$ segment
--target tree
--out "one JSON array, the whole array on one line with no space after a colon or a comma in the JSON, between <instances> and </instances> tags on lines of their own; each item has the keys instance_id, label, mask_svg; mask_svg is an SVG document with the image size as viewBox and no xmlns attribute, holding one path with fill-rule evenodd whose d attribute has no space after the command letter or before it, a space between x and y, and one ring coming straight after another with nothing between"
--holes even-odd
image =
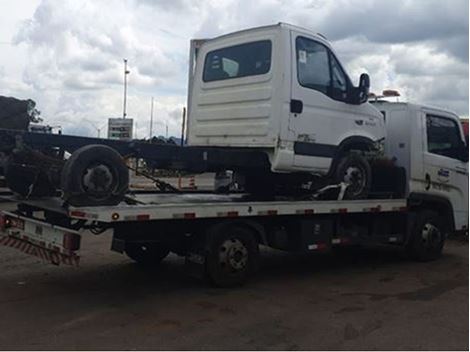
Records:
<instances>
[{"instance_id":1,"label":"tree","mask_svg":"<svg viewBox=\"0 0 470 352\"><path fill-rule=\"evenodd\" d=\"M8 129L27 130L30 123L32 122L36 123L44 120L40 116L40 111L36 107L36 102L31 99L22 100L12 97L0 96L0 128Z\"/></svg>"}]
</instances>

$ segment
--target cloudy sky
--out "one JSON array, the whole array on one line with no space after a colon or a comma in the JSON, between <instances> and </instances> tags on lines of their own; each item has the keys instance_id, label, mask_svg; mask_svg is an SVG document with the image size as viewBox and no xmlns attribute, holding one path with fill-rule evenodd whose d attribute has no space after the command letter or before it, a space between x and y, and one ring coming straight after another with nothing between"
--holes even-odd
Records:
<instances>
[{"instance_id":1,"label":"cloudy sky","mask_svg":"<svg viewBox=\"0 0 470 352\"><path fill-rule=\"evenodd\" d=\"M371 77L372 91L380 92L384 89L398 89L405 100L451 108L462 116L468 116L468 0L357 0L208 0L204 1L178 0L0 0L0 95L34 99L46 122L51 125L61 125L66 133L96 136L98 128L104 128L108 117L119 117L122 113L123 85L123 57L129 60L128 116L137 120L137 137L148 137L151 96L155 97L154 133L164 135L166 123L170 134L179 135L182 108L186 100L188 50L190 38L208 38L243 28L283 22L299 25L324 34L332 43L354 83L361 72L368 72Z\"/></svg>"}]
</instances>

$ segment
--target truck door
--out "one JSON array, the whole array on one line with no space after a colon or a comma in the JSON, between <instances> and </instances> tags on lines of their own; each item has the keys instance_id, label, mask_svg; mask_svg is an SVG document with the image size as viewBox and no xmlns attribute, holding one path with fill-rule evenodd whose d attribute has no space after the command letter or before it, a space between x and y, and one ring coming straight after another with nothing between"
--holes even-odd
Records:
<instances>
[{"instance_id":1,"label":"truck door","mask_svg":"<svg viewBox=\"0 0 470 352\"><path fill-rule=\"evenodd\" d=\"M291 30L292 63L291 110L289 125L294 145L294 167L323 171L328 170L338 144L348 135L356 135L355 130L362 130L376 126L377 121L364 117L371 114L365 107L369 104L354 105L346 103L347 95L347 87L351 84L348 77L333 53L328 47L318 39L310 38Z\"/></svg>"},{"instance_id":2,"label":"truck door","mask_svg":"<svg viewBox=\"0 0 470 352\"><path fill-rule=\"evenodd\" d=\"M330 141L334 139L334 103L326 94L329 88L331 80L329 61L329 49L323 44L312 39L297 35L295 32L291 32L293 72L292 76L291 101L291 112L289 122L289 127L291 131L294 144L294 166L301 168L310 168L315 167L328 170L334 151L334 144Z\"/></svg>"},{"instance_id":3,"label":"truck door","mask_svg":"<svg viewBox=\"0 0 470 352\"><path fill-rule=\"evenodd\" d=\"M424 184L425 190L431 194L439 195L448 199L451 203L454 209L454 216L457 230L466 224L468 227L468 162L459 160L459 151L465 143L464 137L457 121L453 118L442 115L438 115L432 112L423 114L425 130L426 132L425 140L424 163Z\"/></svg>"}]
</instances>

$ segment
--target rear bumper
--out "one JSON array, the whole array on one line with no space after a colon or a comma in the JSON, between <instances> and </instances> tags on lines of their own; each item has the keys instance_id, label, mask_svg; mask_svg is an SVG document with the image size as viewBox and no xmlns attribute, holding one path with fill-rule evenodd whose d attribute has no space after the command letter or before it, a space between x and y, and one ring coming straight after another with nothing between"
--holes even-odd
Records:
<instances>
[{"instance_id":1,"label":"rear bumper","mask_svg":"<svg viewBox=\"0 0 470 352\"><path fill-rule=\"evenodd\" d=\"M0 213L0 223L1 227L0 236L0 245L2 245L16 249L26 254L38 257L44 261L56 265L64 264L78 266L80 259L78 252L80 248L81 236L77 231L53 225L43 221L22 216L5 211Z\"/></svg>"}]
</instances>

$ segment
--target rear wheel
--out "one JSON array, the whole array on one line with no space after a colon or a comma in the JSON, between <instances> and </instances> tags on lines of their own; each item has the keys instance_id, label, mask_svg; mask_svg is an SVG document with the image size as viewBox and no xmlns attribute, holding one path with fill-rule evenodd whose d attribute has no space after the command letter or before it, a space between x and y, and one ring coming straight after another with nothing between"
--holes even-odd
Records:
<instances>
[{"instance_id":1,"label":"rear wheel","mask_svg":"<svg viewBox=\"0 0 470 352\"><path fill-rule=\"evenodd\" d=\"M365 157L356 152L347 152L339 161L335 169L334 176L335 182L340 183L345 183L349 186L346 189L344 196L345 199L363 199L368 197L371 185L371 168L369 163L365 158Z\"/></svg>"},{"instance_id":2,"label":"rear wheel","mask_svg":"<svg viewBox=\"0 0 470 352\"><path fill-rule=\"evenodd\" d=\"M160 263L163 259L167 257L170 252L168 248L163 245L159 243L134 243L130 242L126 243L125 250L126 255L131 259L142 265L156 265Z\"/></svg>"},{"instance_id":3,"label":"rear wheel","mask_svg":"<svg viewBox=\"0 0 470 352\"><path fill-rule=\"evenodd\" d=\"M208 236L208 252L206 256L206 270L209 278L216 286L225 287L230 287L240 285L244 283L256 269L259 255L258 244L254 235L252 232L242 227L219 227Z\"/></svg>"},{"instance_id":4,"label":"rear wheel","mask_svg":"<svg viewBox=\"0 0 470 352\"><path fill-rule=\"evenodd\" d=\"M408 245L408 251L413 258L420 261L429 261L437 259L441 256L446 236L442 218L441 218L437 212L425 210L418 213L415 222Z\"/></svg>"},{"instance_id":5,"label":"rear wheel","mask_svg":"<svg viewBox=\"0 0 470 352\"><path fill-rule=\"evenodd\" d=\"M75 151L65 164L61 176L61 185L64 195L64 199L70 204L74 206L116 205L123 199L128 188L129 178L129 173L127 168L119 153L107 146L101 145L87 145Z\"/></svg>"}]
</instances>

